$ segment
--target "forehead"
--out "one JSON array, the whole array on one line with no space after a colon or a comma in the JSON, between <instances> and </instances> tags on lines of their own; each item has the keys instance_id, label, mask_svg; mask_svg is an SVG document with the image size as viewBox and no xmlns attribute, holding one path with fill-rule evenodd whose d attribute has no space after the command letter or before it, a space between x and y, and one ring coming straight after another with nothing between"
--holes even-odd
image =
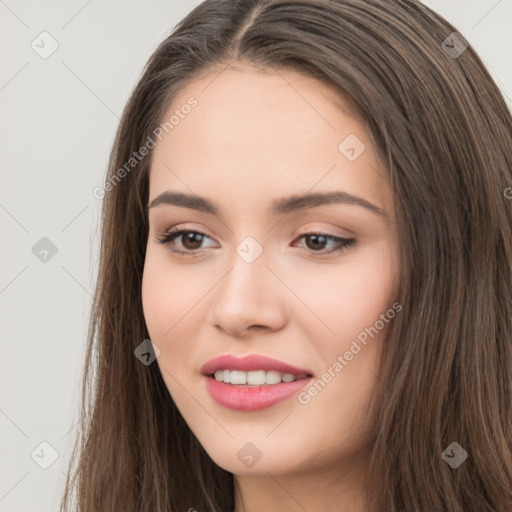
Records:
<instances>
[{"instance_id":1,"label":"forehead","mask_svg":"<svg viewBox=\"0 0 512 512\"><path fill-rule=\"evenodd\" d=\"M285 70L263 72L252 69L228 69L202 75L179 91L163 118L165 123L174 113L179 113L179 122L158 141L153 153L150 180L150 198L170 187L189 192L187 185L195 192L207 195L222 191L232 195L263 198L275 191L275 195L282 195L282 191L308 190L321 180L322 188L341 188L353 193L363 191L383 206L390 200L384 197L383 174L366 132L350 104L330 86L295 71ZM338 147L348 136L355 136L365 145L365 149L356 160L350 162ZM192 109L179 110L193 97L197 103Z\"/></svg>"}]
</instances>

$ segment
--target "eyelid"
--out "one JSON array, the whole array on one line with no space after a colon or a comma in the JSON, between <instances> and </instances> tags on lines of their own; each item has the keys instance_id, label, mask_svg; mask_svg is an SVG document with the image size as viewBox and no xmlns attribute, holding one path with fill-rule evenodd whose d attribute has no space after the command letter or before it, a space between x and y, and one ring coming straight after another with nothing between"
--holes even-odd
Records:
<instances>
[{"instance_id":1,"label":"eyelid","mask_svg":"<svg viewBox=\"0 0 512 512\"><path fill-rule=\"evenodd\" d=\"M347 234L335 234L329 229L317 228L313 227L308 229L304 228L300 228L300 230L297 234L297 237L314 234L321 234L326 236L344 239L350 239L355 238L356 234L355 232L347 228L343 228ZM201 228L197 228L186 224L177 224L162 231L162 236L170 233L180 231L190 231L199 233L204 235L212 239L214 238ZM158 229L154 230L158 232Z\"/></svg>"}]
</instances>

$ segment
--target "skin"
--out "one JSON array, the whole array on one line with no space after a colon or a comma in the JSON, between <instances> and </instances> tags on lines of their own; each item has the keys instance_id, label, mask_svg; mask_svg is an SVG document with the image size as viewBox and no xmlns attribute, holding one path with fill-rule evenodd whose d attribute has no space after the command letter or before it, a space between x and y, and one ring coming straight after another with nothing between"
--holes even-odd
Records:
<instances>
[{"instance_id":1,"label":"skin","mask_svg":"<svg viewBox=\"0 0 512 512\"><path fill-rule=\"evenodd\" d=\"M149 209L149 230L142 291L145 320L152 341L161 350L157 361L168 390L188 425L215 463L235 475L235 512L309 510L362 512L365 508L364 476L371 433L368 424L367 405L378 384L378 364L388 324L378 332L308 404L299 403L297 395L269 408L252 412L234 411L217 404L208 393L200 369L204 363L221 354L261 354L307 369L318 379L349 349L355 337L378 320L393 305L396 282L396 236L392 193L364 126L333 102L341 98L328 86L294 71L255 70L247 67L206 74L186 86L174 99L165 118L194 95L199 104L157 143L151 158L149 202L166 190L195 194L213 201L219 208L218 216L173 205L160 205ZM329 204L274 217L270 210L271 201L285 196L340 190L363 198L387 212L388 219L355 204ZM175 239L169 246L196 254L182 258L154 240L173 227L202 231L208 235L192 243L184 235ZM302 234L319 232L356 239L357 244L342 252L327 254L338 245L331 241L317 243ZM235 250L246 236L252 236L264 251L249 265ZM352 162L337 147L350 134L355 134L367 148ZM257 447L262 458L249 468L236 455L248 441Z\"/></svg>"}]
</instances>

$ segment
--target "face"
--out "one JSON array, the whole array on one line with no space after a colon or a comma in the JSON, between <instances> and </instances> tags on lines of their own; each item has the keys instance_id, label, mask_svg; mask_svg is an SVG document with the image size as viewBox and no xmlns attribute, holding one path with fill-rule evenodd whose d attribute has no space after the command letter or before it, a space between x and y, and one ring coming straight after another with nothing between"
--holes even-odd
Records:
<instances>
[{"instance_id":1,"label":"face","mask_svg":"<svg viewBox=\"0 0 512 512\"><path fill-rule=\"evenodd\" d=\"M283 474L317 468L338 467L363 449L369 438L367 406L378 385L378 361L389 325L400 307L393 307L396 282L396 238L392 194L367 133L356 119L335 105L336 93L325 84L291 71L263 72L244 68L206 75L183 88L164 117L168 120L177 108L183 114L154 147L150 173L149 228L142 294L145 319L150 338L160 351L157 361L167 388L183 417L213 461L234 474ZM198 103L192 108L182 108L192 96ZM340 193L329 202L320 195ZM318 194L317 199L304 200L307 194ZM226 355L234 357L215 362L215 358Z\"/></svg>"}]
</instances>

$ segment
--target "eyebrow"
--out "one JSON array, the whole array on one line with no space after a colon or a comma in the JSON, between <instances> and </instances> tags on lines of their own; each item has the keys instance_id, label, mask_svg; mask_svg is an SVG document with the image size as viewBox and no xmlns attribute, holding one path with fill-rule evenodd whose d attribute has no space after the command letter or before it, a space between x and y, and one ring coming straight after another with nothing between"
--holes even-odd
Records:
<instances>
[{"instance_id":1,"label":"eyebrow","mask_svg":"<svg viewBox=\"0 0 512 512\"><path fill-rule=\"evenodd\" d=\"M341 191L333 191L335 192L316 193L312 193L304 195L294 195L276 200L272 203L271 212L275 216L325 205L338 203L359 206L365 208L373 213L385 218L389 219L388 213L383 209L360 197ZM191 209L215 215L217 215L219 211L218 207L207 199L199 196L176 192L165 191L150 202L148 206L148 210L161 205L172 205Z\"/></svg>"}]
</instances>

